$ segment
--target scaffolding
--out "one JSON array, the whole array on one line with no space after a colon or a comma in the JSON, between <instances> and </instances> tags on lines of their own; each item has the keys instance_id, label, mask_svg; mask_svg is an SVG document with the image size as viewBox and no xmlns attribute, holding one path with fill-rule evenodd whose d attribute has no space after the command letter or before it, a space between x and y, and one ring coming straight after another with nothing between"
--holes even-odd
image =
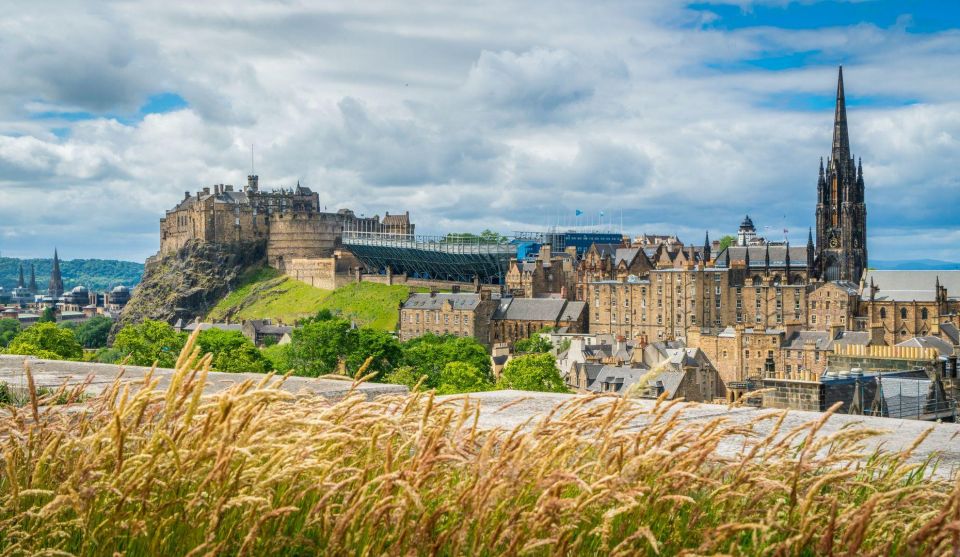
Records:
<instances>
[{"instance_id":1,"label":"scaffolding","mask_svg":"<svg viewBox=\"0 0 960 557\"><path fill-rule=\"evenodd\" d=\"M465 282L478 281L483 284L503 284L503 279L509 267L510 259L516 257L517 248L515 244L466 235L427 236L356 230L344 230L342 238L343 245L366 266L369 272L383 274L389 272L406 275L411 278Z\"/></svg>"}]
</instances>

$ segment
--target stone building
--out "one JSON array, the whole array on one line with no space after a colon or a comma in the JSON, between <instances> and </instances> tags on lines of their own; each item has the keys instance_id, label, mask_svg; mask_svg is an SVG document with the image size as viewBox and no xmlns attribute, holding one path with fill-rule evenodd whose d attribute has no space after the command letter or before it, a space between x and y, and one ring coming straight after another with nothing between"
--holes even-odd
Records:
<instances>
[{"instance_id":1,"label":"stone building","mask_svg":"<svg viewBox=\"0 0 960 557\"><path fill-rule=\"evenodd\" d=\"M511 259L508 270L504 278L507 291L513 296L531 298L554 296L571 299L574 295L576 276L574 254L569 253L553 254L549 245L543 245L535 259Z\"/></svg>"},{"instance_id":2,"label":"stone building","mask_svg":"<svg viewBox=\"0 0 960 557\"><path fill-rule=\"evenodd\" d=\"M495 344L502 343L512 344L517 341L526 338L545 329L551 329L574 333L587 331L587 311L585 302L551 298L521 298L508 297L500 299L497 309L491 320L491 333L490 342Z\"/></svg>"},{"instance_id":3,"label":"stone building","mask_svg":"<svg viewBox=\"0 0 960 557\"><path fill-rule=\"evenodd\" d=\"M638 247L627 247L611 244L593 244L584 255L577 268L577 300L585 300L587 285L592 282L612 280L622 282L633 276L643 276L655 267L643 249Z\"/></svg>"},{"instance_id":4,"label":"stone building","mask_svg":"<svg viewBox=\"0 0 960 557\"><path fill-rule=\"evenodd\" d=\"M887 345L894 345L914 336L942 336L942 324L949 323L959 326L958 315L960 308L960 271L882 271L870 270L865 273L860 286L859 298L860 312L860 329L877 331Z\"/></svg>"},{"instance_id":5,"label":"stone building","mask_svg":"<svg viewBox=\"0 0 960 557\"><path fill-rule=\"evenodd\" d=\"M430 333L438 335L451 335L463 337L472 337L482 344L489 346L491 335L491 320L499 305L499 301L491 299L490 292L485 290L478 293L439 293L435 291L428 293L412 293L400 307L399 330L399 340L406 341Z\"/></svg>"},{"instance_id":6,"label":"stone building","mask_svg":"<svg viewBox=\"0 0 960 557\"><path fill-rule=\"evenodd\" d=\"M268 265L284 272L292 259L312 259L332 257L341 240L344 228L391 234L412 234L414 229L409 220L409 214L387 216L382 223L378 217L359 218L350 210L342 209L334 213L321 210L318 193L299 184L294 188L281 188L268 191L260 189L258 176L250 175L246 187L240 190L231 185L218 184L195 193L185 192L183 199L160 220L161 237L160 255L175 253L190 242L227 245L265 241Z\"/></svg>"},{"instance_id":7,"label":"stone building","mask_svg":"<svg viewBox=\"0 0 960 557\"><path fill-rule=\"evenodd\" d=\"M857 284L843 281L835 282L819 282L813 283L807 288L806 328L810 330L827 331L835 327L843 329L862 330L855 318L859 315L859 289Z\"/></svg>"}]
</instances>

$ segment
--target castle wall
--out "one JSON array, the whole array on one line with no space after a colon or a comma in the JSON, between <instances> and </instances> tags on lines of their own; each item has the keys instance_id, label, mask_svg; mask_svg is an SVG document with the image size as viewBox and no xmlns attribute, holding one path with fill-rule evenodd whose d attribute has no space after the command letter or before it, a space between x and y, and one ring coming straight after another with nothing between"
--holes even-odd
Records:
<instances>
[{"instance_id":1,"label":"castle wall","mask_svg":"<svg viewBox=\"0 0 960 557\"><path fill-rule=\"evenodd\" d=\"M325 213L299 213L285 214L281 213L270 215L267 249L268 265L286 273L286 265L294 259L316 259L332 257L341 234L342 224L337 215Z\"/></svg>"}]
</instances>

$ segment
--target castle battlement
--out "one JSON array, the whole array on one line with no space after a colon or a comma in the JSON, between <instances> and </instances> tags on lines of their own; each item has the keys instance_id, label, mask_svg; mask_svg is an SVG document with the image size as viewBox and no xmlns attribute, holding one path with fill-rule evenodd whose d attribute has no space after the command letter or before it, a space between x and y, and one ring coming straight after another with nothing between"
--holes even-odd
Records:
<instances>
[{"instance_id":1,"label":"castle battlement","mask_svg":"<svg viewBox=\"0 0 960 557\"><path fill-rule=\"evenodd\" d=\"M413 234L413 226L409 221L409 213L394 216L387 213L382 222L379 216L358 218L352 210L344 209L334 212L321 211L318 193L298 184L293 188L260 189L258 176L251 175L243 189L227 184L216 184L193 193L185 191L183 199L160 220L160 255L175 253L190 242L225 245L262 241L266 242L268 263L282 272L290 260L331 257L340 243L344 227L394 233Z\"/></svg>"}]
</instances>

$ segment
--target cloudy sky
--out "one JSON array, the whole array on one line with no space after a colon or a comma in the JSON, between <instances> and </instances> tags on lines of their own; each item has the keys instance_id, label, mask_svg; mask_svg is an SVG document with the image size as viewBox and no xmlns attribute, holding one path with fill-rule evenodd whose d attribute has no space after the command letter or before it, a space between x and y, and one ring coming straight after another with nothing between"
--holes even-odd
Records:
<instances>
[{"instance_id":1,"label":"cloudy sky","mask_svg":"<svg viewBox=\"0 0 960 557\"><path fill-rule=\"evenodd\" d=\"M746 212L767 236L802 241L813 222L818 159L829 154L837 65L844 64L852 151L862 157L867 190L871 259L960 259L960 11L952 2L795 2L565 1L278 1L258 3L205 0L62 2L40 0L8 4L0 21L0 227L0 253L9 256L46 256L57 246L65 258L93 257L141 260L158 249L158 219L188 191L217 183L242 184L250 168L251 144L262 186L304 184L318 191L328 209L348 207L367 215L409 210L420 231L538 230L553 224L599 219L628 233L675 233L692 242L733 232Z\"/></svg>"}]
</instances>

